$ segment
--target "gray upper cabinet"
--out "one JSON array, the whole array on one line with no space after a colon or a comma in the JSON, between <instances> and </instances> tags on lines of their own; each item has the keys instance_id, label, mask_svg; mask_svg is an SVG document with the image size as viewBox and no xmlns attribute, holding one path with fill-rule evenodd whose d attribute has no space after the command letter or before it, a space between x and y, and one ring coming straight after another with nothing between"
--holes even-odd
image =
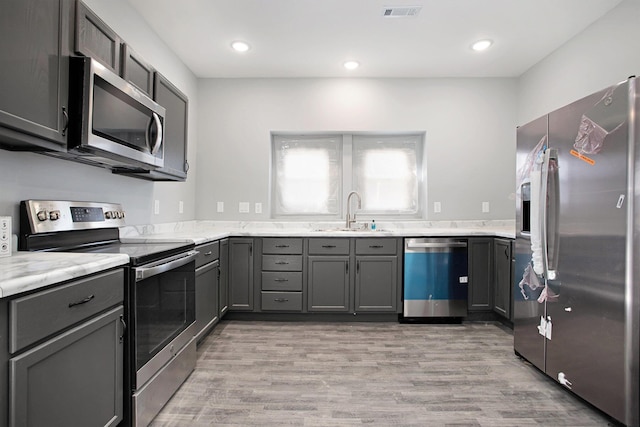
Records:
<instances>
[{"instance_id":1,"label":"gray upper cabinet","mask_svg":"<svg viewBox=\"0 0 640 427\"><path fill-rule=\"evenodd\" d=\"M72 50L74 9L72 0L23 0L3 2L0 8L0 94L0 147L8 150L61 151L66 150L66 130L68 123L68 103L69 56Z\"/></svg>"},{"instance_id":2,"label":"gray upper cabinet","mask_svg":"<svg viewBox=\"0 0 640 427\"><path fill-rule=\"evenodd\" d=\"M469 278L468 311L491 311L493 307L493 254L492 250L493 244L493 238L470 238L468 241L468 270Z\"/></svg>"},{"instance_id":3,"label":"gray upper cabinet","mask_svg":"<svg viewBox=\"0 0 640 427\"><path fill-rule=\"evenodd\" d=\"M121 74L123 79L134 85L148 96L153 98L154 68L149 64L128 45L123 43L121 48L122 52L122 70Z\"/></svg>"},{"instance_id":4,"label":"gray upper cabinet","mask_svg":"<svg viewBox=\"0 0 640 427\"><path fill-rule=\"evenodd\" d=\"M113 30L82 2L78 0L76 12L76 27L75 48L76 52L86 56L94 58L113 71L117 74L120 74L121 48L121 39Z\"/></svg>"}]
</instances>

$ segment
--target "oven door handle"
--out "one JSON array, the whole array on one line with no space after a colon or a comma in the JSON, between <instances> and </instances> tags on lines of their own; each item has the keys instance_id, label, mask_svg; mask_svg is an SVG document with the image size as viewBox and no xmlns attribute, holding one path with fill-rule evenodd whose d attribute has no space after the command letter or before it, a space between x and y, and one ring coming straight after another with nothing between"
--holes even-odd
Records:
<instances>
[{"instance_id":1,"label":"oven door handle","mask_svg":"<svg viewBox=\"0 0 640 427\"><path fill-rule=\"evenodd\" d=\"M189 251L189 252L169 258L160 264L147 267L135 267L133 270L135 274L136 281L140 281L156 275L158 275L179 267L184 265L194 260L198 254L198 251Z\"/></svg>"}]
</instances>

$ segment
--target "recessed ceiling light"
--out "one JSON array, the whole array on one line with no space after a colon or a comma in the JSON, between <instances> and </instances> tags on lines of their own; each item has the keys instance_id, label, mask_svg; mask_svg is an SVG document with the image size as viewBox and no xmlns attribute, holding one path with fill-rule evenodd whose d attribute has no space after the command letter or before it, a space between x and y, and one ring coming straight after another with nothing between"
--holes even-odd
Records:
<instances>
[{"instance_id":1,"label":"recessed ceiling light","mask_svg":"<svg viewBox=\"0 0 640 427\"><path fill-rule=\"evenodd\" d=\"M234 41L231 45L231 46L235 51L240 52L245 52L249 50L250 48L249 44L245 42L241 41Z\"/></svg>"},{"instance_id":2,"label":"recessed ceiling light","mask_svg":"<svg viewBox=\"0 0 640 427\"><path fill-rule=\"evenodd\" d=\"M481 40L476 42L471 46L474 51L483 51L487 49L493 44L492 40L486 39L485 40Z\"/></svg>"},{"instance_id":3,"label":"recessed ceiling light","mask_svg":"<svg viewBox=\"0 0 640 427\"><path fill-rule=\"evenodd\" d=\"M349 61L344 62L343 66L348 70L353 70L359 67L359 62L351 60Z\"/></svg>"}]
</instances>

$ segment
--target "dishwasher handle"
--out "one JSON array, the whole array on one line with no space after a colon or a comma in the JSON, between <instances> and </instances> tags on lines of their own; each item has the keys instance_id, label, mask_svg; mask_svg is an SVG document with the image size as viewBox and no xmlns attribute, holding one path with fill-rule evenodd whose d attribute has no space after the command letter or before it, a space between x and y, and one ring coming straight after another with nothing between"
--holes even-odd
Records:
<instances>
[{"instance_id":1,"label":"dishwasher handle","mask_svg":"<svg viewBox=\"0 0 640 427\"><path fill-rule=\"evenodd\" d=\"M459 242L409 242L407 244L407 249L419 249L440 248L467 248L467 242L461 241Z\"/></svg>"}]
</instances>

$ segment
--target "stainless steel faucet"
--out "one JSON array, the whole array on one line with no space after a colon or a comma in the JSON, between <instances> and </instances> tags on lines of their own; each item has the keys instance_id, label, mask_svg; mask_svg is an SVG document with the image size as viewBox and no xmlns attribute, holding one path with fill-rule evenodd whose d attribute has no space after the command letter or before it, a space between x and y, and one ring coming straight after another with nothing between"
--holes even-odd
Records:
<instances>
[{"instance_id":1,"label":"stainless steel faucet","mask_svg":"<svg viewBox=\"0 0 640 427\"><path fill-rule=\"evenodd\" d=\"M357 195L357 209L361 209L361 197L357 191L352 191L348 194L347 201L346 226L347 229L351 228L351 225L356 222L356 215L354 211L353 215L353 219L351 216L351 197L355 195L356 197Z\"/></svg>"}]
</instances>

